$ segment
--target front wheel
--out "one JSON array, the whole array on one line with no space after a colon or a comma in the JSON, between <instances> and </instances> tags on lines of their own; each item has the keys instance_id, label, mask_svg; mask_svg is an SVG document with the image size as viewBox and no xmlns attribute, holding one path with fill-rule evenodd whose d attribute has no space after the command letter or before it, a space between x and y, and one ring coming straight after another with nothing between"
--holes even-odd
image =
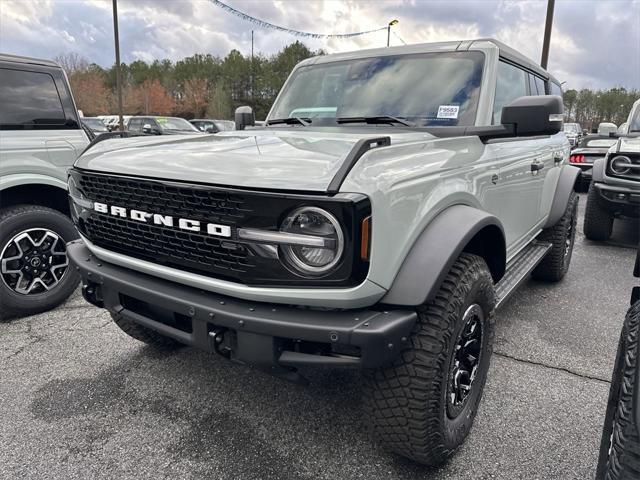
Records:
<instances>
[{"instance_id":1,"label":"front wheel","mask_svg":"<svg viewBox=\"0 0 640 480\"><path fill-rule=\"evenodd\" d=\"M29 315L51 309L62 302L71 294L78 284L79 276L74 270L69 268L66 252L66 243L79 237L70 219L58 211L45 207L33 205L20 205L0 210L0 319Z\"/></svg>"},{"instance_id":2,"label":"front wheel","mask_svg":"<svg viewBox=\"0 0 640 480\"><path fill-rule=\"evenodd\" d=\"M485 261L478 256L463 253L455 262L433 300L417 308L418 320L400 355L391 366L365 372L364 405L375 435L388 449L413 460L428 465L439 465L446 461L464 441L472 426L482 394L489 366L494 332L493 314L495 303L493 281Z\"/></svg>"},{"instance_id":3,"label":"front wheel","mask_svg":"<svg viewBox=\"0 0 640 480\"><path fill-rule=\"evenodd\" d=\"M609 239L612 233L614 218L612 214L600 204L599 195L596 189L592 183L589 189L585 211L584 227L584 231L586 238L596 241L605 241Z\"/></svg>"},{"instance_id":4,"label":"front wheel","mask_svg":"<svg viewBox=\"0 0 640 480\"><path fill-rule=\"evenodd\" d=\"M636 302L629 311L623 327L618 347L618 352L614 368L602 435L599 458L596 475L596 480L636 480L640 478L640 425L637 421L636 411L640 406L634 396L636 391L640 386L636 384L638 364L638 348L640 340L640 302Z\"/></svg>"}]
</instances>

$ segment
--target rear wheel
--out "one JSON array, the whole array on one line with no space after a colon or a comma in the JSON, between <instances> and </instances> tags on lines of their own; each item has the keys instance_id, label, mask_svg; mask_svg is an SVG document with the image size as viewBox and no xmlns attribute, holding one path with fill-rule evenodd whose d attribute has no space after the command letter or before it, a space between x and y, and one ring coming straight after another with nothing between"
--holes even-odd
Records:
<instances>
[{"instance_id":1,"label":"rear wheel","mask_svg":"<svg viewBox=\"0 0 640 480\"><path fill-rule=\"evenodd\" d=\"M629 311L622 330L616 361L614 369L601 441L600 452L596 476L597 480L635 480L640 478L640 426L637 422L635 412L640 406L634 404L634 393L640 386L636 384L638 363L638 350L640 330L640 302L636 302Z\"/></svg>"},{"instance_id":2,"label":"rear wheel","mask_svg":"<svg viewBox=\"0 0 640 480\"><path fill-rule=\"evenodd\" d=\"M493 338L495 297L492 278L484 259L464 252L454 264L433 300L417 308L418 320L400 355L393 364L387 367L365 372L364 402L375 436L390 450L423 464L437 465L446 461L464 441L472 426L482 394L489 366Z\"/></svg>"},{"instance_id":3,"label":"rear wheel","mask_svg":"<svg viewBox=\"0 0 640 480\"><path fill-rule=\"evenodd\" d=\"M66 252L66 243L77 238L77 233L70 219L58 211L46 207L31 205L20 205L0 210L0 318L6 318L29 315L48 310L62 302L73 292L79 281L79 275L69 267Z\"/></svg>"},{"instance_id":4,"label":"rear wheel","mask_svg":"<svg viewBox=\"0 0 640 480\"><path fill-rule=\"evenodd\" d=\"M596 189L592 183L589 189L585 211L584 230L585 235L588 239L596 241L605 241L610 238L612 231L614 218L612 214L600 204L599 195Z\"/></svg>"},{"instance_id":5,"label":"rear wheel","mask_svg":"<svg viewBox=\"0 0 640 480\"><path fill-rule=\"evenodd\" d=\"M578 197L575 192L572 192L569 199L566 210L560 220L553 226L544 230L537 238L542 241L549 242L553 245L550 250L544 258L532 272L533 278L545 281L558 281L562 279L568 271L572 255L574 245L577 219Z\"/></svg>"}]
</instances>

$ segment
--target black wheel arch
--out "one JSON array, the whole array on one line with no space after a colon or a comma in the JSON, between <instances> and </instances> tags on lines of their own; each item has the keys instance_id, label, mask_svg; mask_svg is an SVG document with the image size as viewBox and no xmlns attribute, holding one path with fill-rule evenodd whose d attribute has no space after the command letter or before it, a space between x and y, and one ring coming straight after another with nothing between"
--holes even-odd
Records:
<instances>
[{"instance_id":1,"label":"black wheel arch","mask_svg":"<svg viewBox=\"0 0 640 480\"><path fill-rule=\"evenodd\" d=\"M577 167L565 165L562 169L558 180L549 215L543 228L548 228L553 226L561 219L565 212L572 192L573 192L576 182L581 174L581 170Z\"/></svg>"},{"instance_id":2,"label":"black wheel arch","mask_svg":"<svg viewBox=\"0 0 640 480\"><path fill-rule=\"evenodd\" d=\"M40 183L28 183L10 187L0 191L0 207L4 208L19 205L37 205L52 208L70 217L70 210L67 191L63 188L52 185Z\"/></svg>"},{"instance_id":3,"label":"black wheel arch","mask_svg":"<svg viewBox=\"0 0 640 480\"><path fill-rule=\"evenodd\" d=\"M466 205L453 205L440 212L427 226L416 240L402 264L387 294L382 298L381 303L391 305L414 306L420 305L432 299L456 259L464 252L475 254L485 259L495 284L504 276L506 265L506 244L504 230L498 218L477 208Z\"/></svg>"}]
</instances>

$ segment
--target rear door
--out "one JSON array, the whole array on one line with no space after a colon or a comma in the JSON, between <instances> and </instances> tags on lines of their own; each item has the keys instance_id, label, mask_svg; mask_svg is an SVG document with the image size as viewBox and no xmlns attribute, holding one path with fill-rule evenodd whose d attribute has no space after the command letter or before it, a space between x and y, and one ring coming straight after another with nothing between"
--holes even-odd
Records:
<instances>
[{"instance_id":1,"label":"rear door","mask_svg":"<svg viewBox=\"0 0 640 480\"><path fill-rule=\"evenodd\" d=\"M499 139L490 142L492 150L500 166L495 191L496 199L499 204L500 219L503 223L507 240L508 254L512 254L529 241L541 223L541 203L545 177L548 171L547 161L552 155L552 149L544 140L518 137L503 140ZM500 124L502 108L521 96L527 96L531 91L528 73L514 64L501 61L498 64L493 120L494 125Z\"/></svg>"},{"instance_id":2,"label":"rear door","mask_svg":"<svg viewBox=\"0 0 640 480\"><path fill-rule=\"evenodd\" d=\"M66 168L73 164L78 154L88 144L88 139L79 124L76 111L62 71L54 67L2 62L0 68L0 174L27 173L46 175L58 178L66 182Z\"/></svg>"}]
</instances>

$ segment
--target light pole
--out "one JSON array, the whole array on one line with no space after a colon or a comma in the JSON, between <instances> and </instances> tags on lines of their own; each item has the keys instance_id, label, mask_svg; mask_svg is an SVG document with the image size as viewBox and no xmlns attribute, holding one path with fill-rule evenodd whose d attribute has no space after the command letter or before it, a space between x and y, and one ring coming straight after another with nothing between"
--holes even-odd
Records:
<instances>
[{"instance_id":1,"label":"light pole","mask_svg":"<svg viewBox=\"0 0 640 480\"><path fill-rule=\"evenodd\" d=\"M388 33L387 40L387 47L391 46L390 45L390 38L391 26L398 24L399 22L398 20L394 19L388 23L387 29Z\"/></svg>"},{"instance_id":2,"label":"light pole","mask_svg":"<svg viewBox=\"0 0 640 480\"><path fill-rule=\"evenodd\" d=\"M116 69L116 87L118 99L119 130L122 132L124 131L123 115L122 96L121 74L120 69L120 60L119 37L118 25L117 4L117 0L112 0L113 10L114 36L115 45Z\"/></svg>"},{"instance_id":3,"label":"light pole","mask_svg":"<svg viewBox=\"0 0 640 480\"><path fill-rule=\"evenodd\" d=\"M541 68L546 69L547 67L549 53L550 41L554 11L555 0L548 0L544 35L543 44L541 63Z\"/></svg>"}]
</instances>

